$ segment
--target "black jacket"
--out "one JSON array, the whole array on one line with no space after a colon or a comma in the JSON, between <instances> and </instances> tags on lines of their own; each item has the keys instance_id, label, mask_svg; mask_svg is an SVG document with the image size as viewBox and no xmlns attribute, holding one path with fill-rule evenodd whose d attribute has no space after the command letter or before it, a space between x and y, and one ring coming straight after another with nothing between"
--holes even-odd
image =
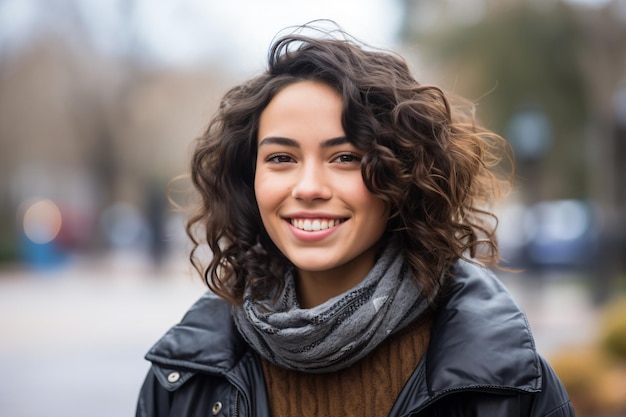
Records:
<instances>
[{"instance_id":1,"label":"black jacket","mask_svg":"<svg viewBox=\"0 0 626 417\"><path fill-rule=\"evenodd\" d=\"M573 416L574 412L564 389L551 368L537 352L525 317L504 287L490 272L460 261L454 268L455 280L443 302L437 310L424 366L418 366L398 397L390 415L422 417L433 416L508 416L539 416L562 417ZM140 393L136 416L143 417L254 416L269 416L268 401L259 358L240 337L231 317L231 305L208 292L188 312L180 323L168 331L146 356L152 365Z\"/></svg>"}]
</instances>

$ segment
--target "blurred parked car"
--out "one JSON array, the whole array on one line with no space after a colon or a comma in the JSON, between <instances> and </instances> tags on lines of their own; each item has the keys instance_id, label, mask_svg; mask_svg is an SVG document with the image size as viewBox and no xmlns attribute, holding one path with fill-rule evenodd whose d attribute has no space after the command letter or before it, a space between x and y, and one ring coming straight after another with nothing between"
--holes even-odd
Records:
<instances>
[{"instance_id":1,"label":"blurred parked car","mask_svg":"<svg viewBox=\"0 0 626 417\"><path fill-rule=\"evenodd\" d=\"M521 205L515 205L505 208L500 216L501 222L500 238L503 256L511 267L529 269L551 269L584 268L591 267L597 257L599 238L598 211L592 203L581 200L566 200L543 201L528 207Z\"/></svg>"}]
</instances>

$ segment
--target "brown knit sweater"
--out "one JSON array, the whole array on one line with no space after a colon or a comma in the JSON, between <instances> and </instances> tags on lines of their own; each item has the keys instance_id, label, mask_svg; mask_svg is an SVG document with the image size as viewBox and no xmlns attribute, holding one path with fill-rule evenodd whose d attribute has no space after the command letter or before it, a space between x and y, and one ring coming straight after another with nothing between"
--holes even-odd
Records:
<instances>
[{"instance_id":1,"label":"brown knit sweater","mask_svg":"<svg viewBox=\"0 0 626 417\"><path fill-rule=\"evenodd\" d=\"M272 415L274 417L288 417L313 416L317 417L336 416L380 417L387 416L402 388L418 364L428 345L432 320L428 318L418 321L390 337L363 359L347 369L332 373L314 374L286 370L263 359L262 363Z\"/></svg>"}]
</instances>

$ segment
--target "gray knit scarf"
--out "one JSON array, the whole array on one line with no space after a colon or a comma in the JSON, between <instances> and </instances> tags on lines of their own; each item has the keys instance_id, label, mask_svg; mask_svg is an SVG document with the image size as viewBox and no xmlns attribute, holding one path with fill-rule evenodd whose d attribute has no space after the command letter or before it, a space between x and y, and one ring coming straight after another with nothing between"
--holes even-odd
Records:
<instances>
[{"instance_id":1,"label":"gray knit scarf","mask_svg":"<svg viewBox=\"0 0 626 417\"><path fill-rule=\"evenodd\" d=\"M288 369L316 373L330 372L349 367L370 352L391 334L400 330L417 318L428 307L428 302L412 279L410 270L396 245L389 245L367 276L354 288L311 309L301 309L297 300L293 272L287 275L284 291L275 303L271 300L253 301L246 288L243 305L235 309L234 318L241 334L254 350L273 363Z\"/></svg>"}]
</instances>

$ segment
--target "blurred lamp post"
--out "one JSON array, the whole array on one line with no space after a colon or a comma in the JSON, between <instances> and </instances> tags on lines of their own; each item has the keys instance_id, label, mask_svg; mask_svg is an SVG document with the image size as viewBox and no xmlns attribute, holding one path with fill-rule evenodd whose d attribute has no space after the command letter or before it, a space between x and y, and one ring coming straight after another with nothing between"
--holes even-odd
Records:
<instances>
[{"instance_id":1,"label":"blurred lamp post","mask_svg":"<svg viewBox=\"0 0 626 417\"><path fill-rule=\"evenodd\" d=\"M527 105L517 110L509 120L506 131L506 136L514 150L517 164L518 175L524 182L522 188L522 206L531 207L540 200L538 190L541 184L542 176L541 163L545 155L553 145L553 133L551 123L544 111L535 105ZM528 252L528 245L524 245L518 255L523 266L531 266L531 258ZM539 280L534 285L539 285ZM528 227L533 225L525 225ZM535 278L539 278L538 274Z\"/></svg>"},{"instance_id":2,"label":"blurred lamp post","mask_svg":"<svg viewBox=\"0 0 626 417\"><path fill-rule=\"evenodd\" d=\"M553 140L551 123L545 113L537 107L533 106L528 106L517 111L511 118L508 125L507 136L515 151L517 159L523 163L540 160L550 148Z\"/></svg>"},{"instance_id":3,"label":"blurred lamp post","mask_svg":"<svg viewBox=\"0 0 626 417\"><path fill-rule=\"evenodd\" d=\"M533 204L538 200L537 189L540 184L542 171L540 167L543 158L553 145L553 130L550 120L543 110L536 105L522 107L514 113L508 123L506 135L514 150L519 170L525 181L524 194L528 204Z\"/></svg>"}]
</instances>

